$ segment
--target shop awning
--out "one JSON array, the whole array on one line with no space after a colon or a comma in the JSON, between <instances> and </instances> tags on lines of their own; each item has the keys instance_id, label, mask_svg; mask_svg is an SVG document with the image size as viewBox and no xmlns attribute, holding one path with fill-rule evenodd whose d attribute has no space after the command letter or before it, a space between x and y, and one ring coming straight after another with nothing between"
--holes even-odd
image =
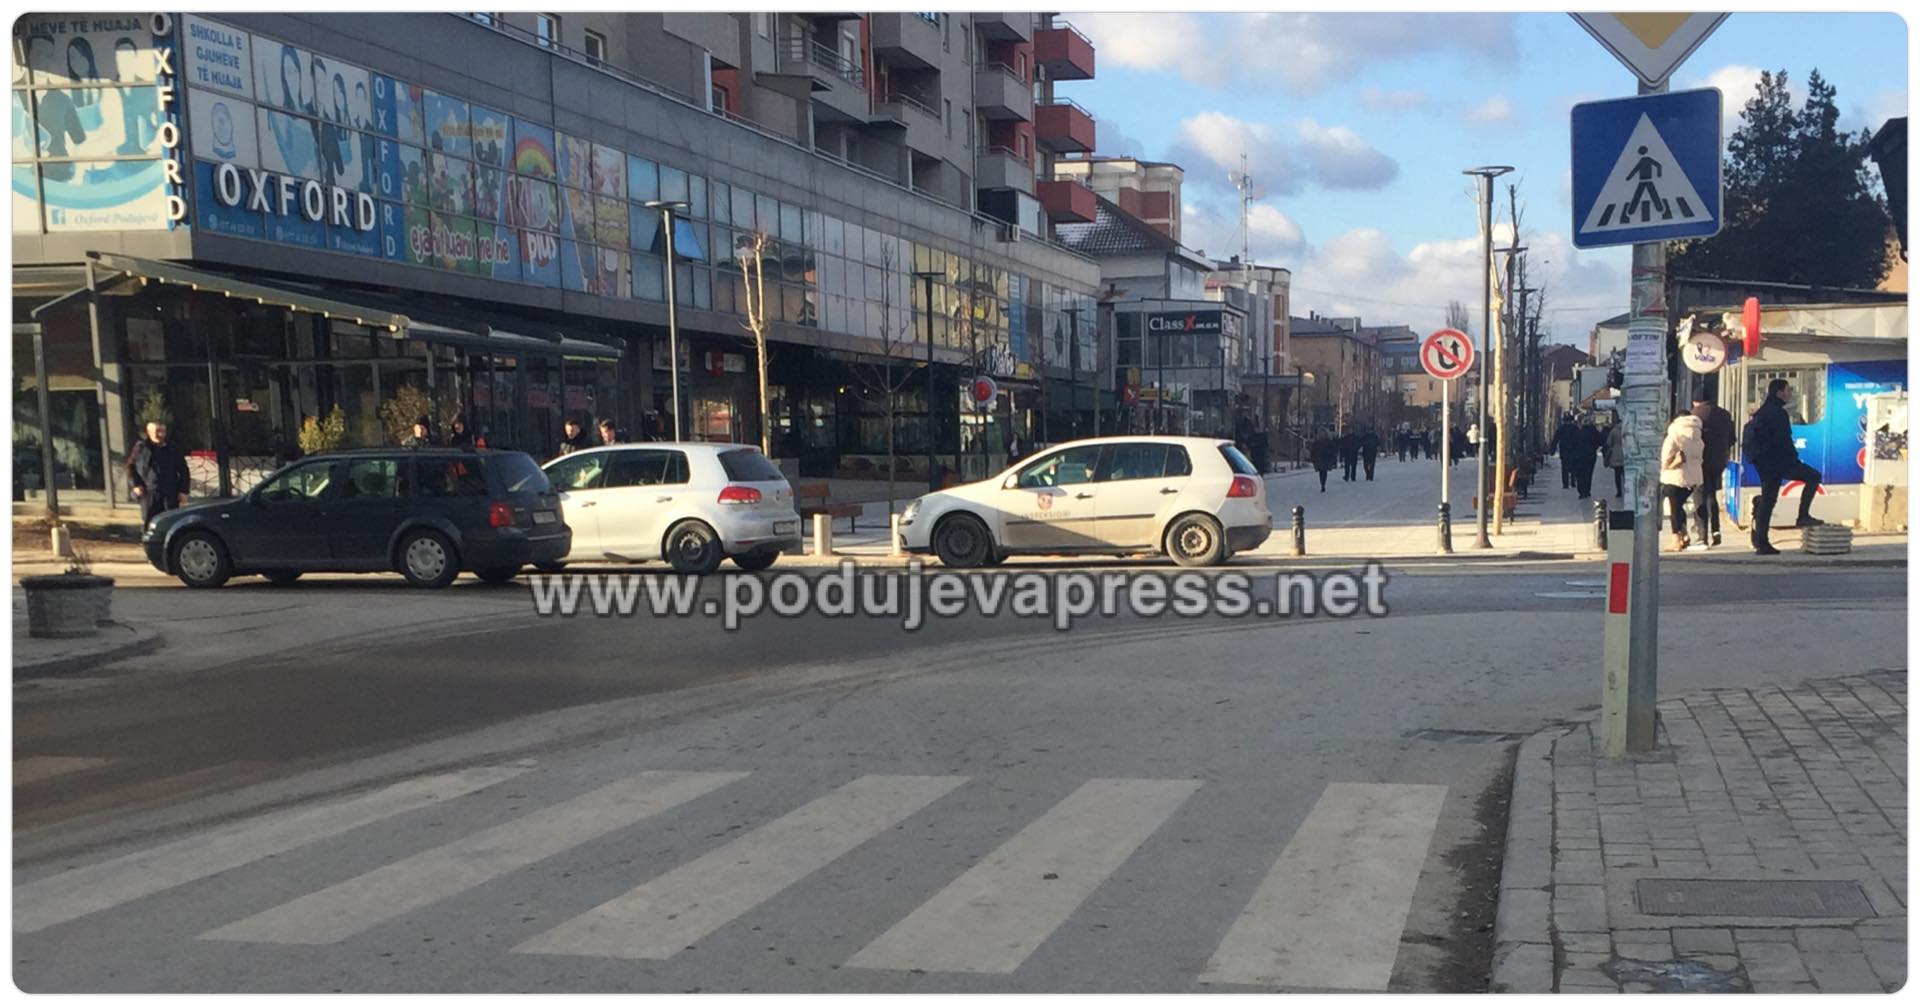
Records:
<instances>
[{"instance_id":1,"label":"shop awning","mask_svg":"<svg viewBox=\"0 0 1920 1006\"><path fill-rule=\"evenodd\" d=\"M407 316L356 303L257 281L245 280L187 265L108 253L92 252L88 255L105 271L199 290L204 289L265 304L309 312L399 334L408 328L410 320Z\"/></svg>"},{"instance_id":2,"label":"shop awning","mask_svg":"<svg viewBox=\"0 0 1920 1006\"><path fill-rule=\"evenodd\" d=\"M508 329L457 311L429 307L423 311L386 295L372 292L353 292L342 298L286 284L241 278L184 264L99 252L89 254L98 263L97 277L102 280L120 275L213 291L265 304L322 315L384 331L396 338L407 338L493 352L553 354L615 360L623 354L619 347L565 335L558 326L534 325L530 331L548 335L544 338Z\"/></svg>"}]
</instances>

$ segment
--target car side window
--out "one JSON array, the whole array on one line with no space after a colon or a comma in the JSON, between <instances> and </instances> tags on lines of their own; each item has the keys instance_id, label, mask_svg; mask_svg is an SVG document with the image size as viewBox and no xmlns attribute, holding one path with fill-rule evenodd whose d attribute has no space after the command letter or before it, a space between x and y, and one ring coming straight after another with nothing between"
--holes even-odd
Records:
<instances>
[{"instance_id":1,"label":"car side window","mask_svg":"<svg viewBox=\"0 0 1920 1006\"><path fill-rule=\"evenodd\" d=\"M1124 443L1108 446L1095 481L1103 482L1157 478L1162 477L1167 465L1167 445L1148 443Z\"/></svg>"},{"instance_id":2,"label":"car side window","mask_svg":"<svg viewBox=\"0 0 1920 1006\"><path fill-rule=\"evenodd\" d=\"M331 482L334 462L327 460L298 465L283 472L270 480L261 487L258 498L264 503L284 503L316 500L324 495Z\"/></svg>"},{"instance_id":3,"label":"car side window","mask_svg":"<svg viewBox=\"0 0 1920 1006\"><path fill-rule=\"evenodd\" d=\"M342 499L391 499L406 494L402 463L397 459L355 459L348 462L340 493Z\"/></svg>"},{"instance_id":4,"label":"car side window","mask_svg":"<svg viewBox=\"0 0 1920 1006\"><path fill-rule=\"evenodd\" d=\"M588 454L579 454L567 457L552 464L545 469L548 479L556 490L564 492L574 492L604 488L603 478L609 456L605 451Z\"/></svg>"},{"instance_id":5,"label":"car side window","mask_svg":"<svg viewBox=\"0 0 1920 1006\"><path fill-rule=\"evenodd\" d=\"M1167 460L1164 477L1184 477L1191 476L1193 471L1190 457L1185 447L1177 445L1167 445Z\"/></svg>"},{"instance_id":6,"label":"car side window","mask_svg":"<svg viewBox=\"0 0 1920 1006\"><path fill-rule=\"evenodd\" d=\"M486 481L475 458L417 458L418 495L431 498L477 496L487 496Z\"/></svg>"},{"instance_id":7,"label":"car side window","mask_svg":"<svg viewBox=\"0 0 1920 1006\"><path fill-rule=\"evenodd\" d=\"M605 484L608 488L661 485L665 483L671 463L669 452L654 450L628 450L615 453L606 473Z\"/></svg>"},{"instance_id":8,"label":"car side window","mask_svg":"<svg viewBox=\"0 0 1920 1006\"><path fill-rule=\"evenodd\" d=\"M670 485L678 485L687 484L690 480L690 471L688 461L685 453L681 451L666 451L661 453L667 454L667 461L665 471L661 484Z\"/></svg>"},{"instance_id":9,"label":"car side window","mask_svg":"<svg viewBox=\"0 0 1920 1006\"><path fill-rule=\"evenodd\" d=\"M1018 475L1017 485L1021 488L1047 488L1085 483L1091 481L1099 460L1101 449L1097 444L1070 448L1048 455L1021 469Z\"/></svg>"}]
</instances>

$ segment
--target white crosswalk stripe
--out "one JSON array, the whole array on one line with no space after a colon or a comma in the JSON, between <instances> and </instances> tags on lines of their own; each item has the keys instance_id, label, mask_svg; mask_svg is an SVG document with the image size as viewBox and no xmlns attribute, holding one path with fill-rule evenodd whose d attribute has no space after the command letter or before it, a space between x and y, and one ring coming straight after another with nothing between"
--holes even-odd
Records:
<instances>
[{"instance_id":1,"label":"white crosswalk stripe","mask_svg":"<svg viewBox=\"0 0 1920 1006\"><path fill-rule=\"evenodd\" d=\"M965 782L966 777L869 775L860 778L639 887L514 948L516 952L660 960L668 958L915 813Z\"/></svg>"},{"instance_id":2,"label":"white crosswalk stripe","mask_svg":"<svg viewBox=\"0 0 1920 1006\"><path fill-rule=\"evenodd\" d=\"M333 944L407 913L435 903L702 796L745 777L747 773L650 771L641 773L462 839L402 860L207 933L202 939L300 944Z\"/></svg>"},{"instance_id":3,"label":"white crosswalk stripe","mask_svg":"<svg viewBox=\"0 0 1920 1006\"><path fill-rule=\"evenodd\" d=\"M1230 928L1202 976L1203 981L1319 989L1387 991L1405 922L1446 794L1445 786L1335 783L1328 785L1234 925Z\"/></svg>"},{"instance_id":4,"label":"white crosswalk stripe","mask_svg":"<svg viewBox=\"0 0 1920 1006\"><path fill-rule=\"evenodd\" d=\"M1095 779L1086 783L849 960L853 968L1010 974L1201 785L1187 780Z\"/></svg>"},{"instance_id":5,"label":"white crosswalk stripe","mask_svg":"<svg viewBox=\"0 0 1920 1006\"><path fill-rule=\"evenodd\" d=\"M407 780L358 797L306 809L282 812L191 836L162 846L47 877L13 889L15 932L30 933L196 881L403 813L485 789L529 770L519 766L491 766Z\"/></svg>"}]
</instances>

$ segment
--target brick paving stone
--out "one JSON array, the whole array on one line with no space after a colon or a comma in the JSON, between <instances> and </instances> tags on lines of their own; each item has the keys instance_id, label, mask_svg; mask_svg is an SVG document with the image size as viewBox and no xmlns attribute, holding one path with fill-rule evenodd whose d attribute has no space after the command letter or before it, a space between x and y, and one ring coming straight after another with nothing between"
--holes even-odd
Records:
<instances>
[{"instance_id":1,"label":"brick paving stone","mask_svg":"<svg viewBox=\"0 0 1920 1006\"><path fill-rule=\"evenodd\" d=\"M1757 982L1788 981L1793 982L1806 981L1810 978L1799 952L1792 943L1742 943L1738 946L1738 953L1751 980Z\"/></svg>"},{"instance_id":2,"label":"brick paving stone","mask_svg":"<svg viewBox=\"0 0 1920 1006\"><path fill-rule=\"evenodd\" d=\"M1733 954L1735 950L1734 936L1730 930L1714 928L1676 929L1671 934L1676 953L1684 954Z\"/></svg>"},{"instance_id":3,"label":"brick paving stone","mask_svg":"<svg viewBox=\"0 0 1920 1006\"><path fill-rule=\"evenodd\" d=\"M1867 939L1862 941L1863 951L1872 969L1886 987L1891 988L1904 984L1906 977L1906 946L1904 940Z\"/></svg>"},{"instance_id":4,"label":"brick paving stone","mask_svg":"<svg viewBox=\"0 0 1920 1006\"><path fill-rule=\"evenodd\" d=\"M1802 958L1806 968L1821 991L1832 993L1859 992L1881 992L1881 982L1870 966L1864 952L1856 951L1845 953L1803 953Z\"/></svg>"},{"instance_id":5,"label":"brick paving stone","mask_svg":"<svg viewBox=\"0 0 1920 1006\"><path fill-rule=\"evenodd\" d=\"M1580 953L1610 956L1612 951L1612 939L1610 933L1589 933L1570 932L1558 934L1558 941L1563 951L1570 955Z\"/></svg>"},{"instance_id":6,"label":"brick paving stone","mask_svg":"<svg viewBox=\"0 0 1920 1006\"><path fill-rule=\"evenodd\" d=\"M1861 951L1861 938L1849 929L1837 927L1801 927L1794 930L1794 941L1804 952L1838 952L1842 951L1857 952Z\"/></svg>"}]
</instances>

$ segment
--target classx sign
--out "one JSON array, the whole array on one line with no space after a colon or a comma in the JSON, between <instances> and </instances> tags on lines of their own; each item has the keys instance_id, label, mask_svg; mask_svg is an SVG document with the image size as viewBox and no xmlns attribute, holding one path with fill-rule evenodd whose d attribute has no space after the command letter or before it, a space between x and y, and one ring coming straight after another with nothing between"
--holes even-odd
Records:
<instances>
[{"instance_id":1,"label":"classx sign","mask_svg":"<svg viewBox=\"0 0 1920 1006\"><path fill-rule=\"evenodd\" d=\"M1193 312L1151 313L1146 315L1146 332L1153 334L1220 334L1222 330L1222 312L1218 310Z\"/></svg>"}]
</instances>

